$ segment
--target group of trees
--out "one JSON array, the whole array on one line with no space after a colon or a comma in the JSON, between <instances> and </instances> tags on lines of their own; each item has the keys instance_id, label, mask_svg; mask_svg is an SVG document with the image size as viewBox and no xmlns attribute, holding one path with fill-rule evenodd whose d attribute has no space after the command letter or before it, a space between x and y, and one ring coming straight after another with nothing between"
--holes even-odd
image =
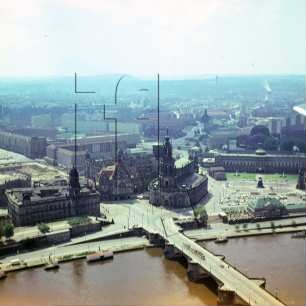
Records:
<instances>
[{"instance_id":1,"label":"group of trees","mask_svg":"<svg viewBox=\"0 0 306 306\"><path fill-rule=\"evenodd\" d=\"M201 206L196 208L194 212L195 214L195 216L199 222L200 222L205 226L207 225L208 217L207 211L206 210L204 206L204 205Z\"/></svg>"},{"instance_id":2,"label":"group of trees","mask_svg":"<svg viewBox=\"0 0 306 306\"><path fill-rule=\"evenodd\" d=\"M39 231L43 234L44 234L50 231L50 227L46 224L44 223L40 223L39 225L38 223L38 227L37 225Z\"/></svg>"},{"instance_id":3,"label":"group of trees","mask_svg":"<svg viewBox=\"0 0 306 306\"><path fill-rule=\"evenodd\" d=\"M13 224L9 223L2 225L0 225L0 242L2 239L2 237L5 237L7 239L9 239L14 236L14 228ZM46 224L42 223L38 225L38 227L39 231L44 234L50 231L50 227Z\"/></svg>"},{"instance_id":4,"label":"group of trees","mask_svg":"<svg viewBox=\"0 0 306 306\"><path fill-rule=\"evenodd\" d=\"M12 224L8 223L6 224L5 224L1 226L0 227L0 239L1 241L2 237L6 237L4 238L9 239L12 237L13 237L14 233L14 226Z\"/></svg>"}]
</instances>

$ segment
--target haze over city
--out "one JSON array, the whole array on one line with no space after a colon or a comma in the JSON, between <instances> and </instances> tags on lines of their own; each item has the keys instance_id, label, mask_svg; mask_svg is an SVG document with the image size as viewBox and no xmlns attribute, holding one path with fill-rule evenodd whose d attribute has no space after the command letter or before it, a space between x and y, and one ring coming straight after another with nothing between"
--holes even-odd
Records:
<instances>
[{"instance_id":1,"label":"haze over city","mask_svg":"<svg viewBox=\"0 0 306 306\"><path fill-rule=\"evenodd\" d=\"M305 0L0 0L0 306L75 305L169 306L246 305L305 306L306 262L306 161Z\"/></svg>"},{"instance_id":2,"label":"haze over city","mask_svg":"<svg viewBox=\"0 0 306 306\"><path fill-rule=\"evenodd\" d=\"M271 0L267 1L259 0L184 0L180 1L144 0L108 1L56 0L52 1L30 0L21 2L17 0L6 1L2 0L0 14L0 76L52 76L71 75L76 71L84 75L93 75L127 73L139 76L151 76L159 72L166 78L173 77L188 77L197 75L220 74L305 74L305 0Z\"/></svg>"}]
</instances>

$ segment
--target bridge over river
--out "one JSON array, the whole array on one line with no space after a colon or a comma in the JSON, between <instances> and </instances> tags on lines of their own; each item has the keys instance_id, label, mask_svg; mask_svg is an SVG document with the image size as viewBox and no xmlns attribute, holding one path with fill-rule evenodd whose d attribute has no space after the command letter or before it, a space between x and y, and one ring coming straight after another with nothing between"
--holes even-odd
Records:
<instances>
[{"instance_id":1,"label":"bridge over river","mask_svg":"<svg viewBox=\"0 0 306 306\"><path fill-rule=\"evenodd\" d=\"M248 305L286 305L265 289L265 279L252 279L242 273L234 267L224 261L224 256L220 255L216 255L212 253L184 235L179 228L174 222L172 217L159 214L156 208L156 212L147 219L147 222L142 222L142 227L146 232L151 242L156 244L165 243L165 257L175 259L183 256L187 259L188 265L188 275L190 279L196 281L211 277L218 283L218 299L220 304L232 305L236 303L242 303ZM141 219L142 212L135 207L132 208L136 217L135 222L137 218Z\"/></svg>"}]
</instances>

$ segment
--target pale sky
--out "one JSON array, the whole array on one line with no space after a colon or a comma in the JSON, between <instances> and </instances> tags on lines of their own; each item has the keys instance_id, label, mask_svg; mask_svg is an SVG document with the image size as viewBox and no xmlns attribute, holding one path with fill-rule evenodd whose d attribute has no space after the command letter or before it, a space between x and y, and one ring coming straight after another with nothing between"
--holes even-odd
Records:
<instances>
[{"instance_id":1,"label":"pale sky","mask_svg":"<svg viewBox=\"0 0 306 306\"><path fill-rule=\"evenodd\" d=\"M71 75L76 71L80 74L88 75L126 73L142 76L160 73L166 75L229 74L305 74L305 0L0 0L0 76L24 76Z\"/></svg>"}]
</instances>

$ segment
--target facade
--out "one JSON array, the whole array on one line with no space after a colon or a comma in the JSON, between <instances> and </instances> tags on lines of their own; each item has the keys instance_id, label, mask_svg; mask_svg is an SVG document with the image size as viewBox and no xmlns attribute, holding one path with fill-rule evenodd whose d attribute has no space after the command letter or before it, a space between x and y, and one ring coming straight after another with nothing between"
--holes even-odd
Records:
<instances>
[{"instance_id":1,"label":"facade","mask_svg":"<svg viewBox=\"0 0 306 306\"><path fill-rule=\"evenodd\" d=\"M77 145L78 149L77 156L77 164L80 172L82 173L85 169L85 161L88 153L92 159L98 159L113 158L115 149L114 135L104 135L102 136L96 136L83 138L77 140ZM74 163L74 145L73 141L68 141L70 142L56 144L52 144L47 147L47 159L51 164L62 166L71 169ZM118 134L118 149L124 149L134 147L136 146L140 139L138 134Z\"/></svg>"},{"instance_id":2,"label":"facade","mask_svg":"<svg viewBox=\"0 0 306 306\"><path fill-rule=\"evenodd\" d=\"M180 160L176 162L172 156L172 146L169 137L166 135L163 146L156 149L159 151L160 159L160 177L153 180L149 186L149 201L154 205L160 206L160 205L173 208L189 207L199 202L207 193L207 185L208 181L207 177L197 173L198 167L197 163L193 161Z\"/></svg>"},{"instance_id":3,"label":"facade","mask_svg":"<svg viewBox=\"0 0 306 306\"><path fill-rule=\"evenodd\" d=\"M56 137L57 132L56 128L42 128L28 127L24 127L22 128L16 128L12 130L13 133L30 137L32 136L39 137L44 137L48 139L55 139Z\"/></svg>"},{"instance_id":4,"label":"facade","mask_svg":"<svg viewBox=\"0 0 306 306\"><path fill-rule=\"evenodd\" d=\"M26 136L4 131L0 131L0 148L24 155L27 157L34 159L37 158L43 158L46 154L47 141L45 137L36 137Z\"/></svg>"},{"instance_id":5,"label":"facade","mask_svg":"<svg viewBox=\"0 0 306 306\"><path fill-rule=\"evenodd\" d=\"M215 166L224 167L226 171L231 172L252 172L275 173L290 173L297 174L300 169L306 169L306 156L303 154L293 154L289 155L281 154L268 154L263 150L257 150L256 153L217 153L215 156Z\"/></svg>"},{"instance_id":6,"label":"facade","mask_svg":"<svg viewBox=\"0 0 306 306\"><path fill-rule=\"evenodd\" d=\"M102 197L106 199L124 198L129 197L134 193L139 193L147 190L149 184L156 175L157 171L156 166L156 161L152 153L142 148L133 148L128 150L124 154L121 150L119 157L120 157L119 162L116 167L111 160L94 160L87 153L85 174L86 178L100 183L98 187ZM116 173L122 174L121 186L122 191L115 195L114 192L116 187L116 194L118 189L117 185L113 187L113 177L116 178ZM130 191L126 192L126 187ZM121 169L123 171L117 171Z\"/></svg>"},{"instance_id":7,"label":"facade","mask_svg":"<svg viewBox=\"0 0 306 306\"><path fill-rule=\"evenodd\" d=\"M8 214L15 226L25 226L32 225L43 222L51 222L58 219L62 219L75 216L87 215L100 216L100 205L99 207L100 198L99 194L95 189L87 187L80 187L78 172L76 168L72 168L69 174L69 186L51 186L43 187L21 188L11 189L6 191L6 195L8 200Z\"/></svg>"},{"instance_id":8,"label":"facade","mask_svg":"<svg viewBox=\"0 0 306 306\"><path fill-rule=\"evenodd\" d=\"M123 157L121 151L118 155L118 159L117 163L106 167L102 169L99 175L99 190L102 199L114 200L121 199L126 199L130 197L134 192L134 188L133 177L123 162Z\"/></svg>"},{"instance_id":9,"label":"facade","mask_svg":"<svg viewBox=\"0 0 306 306\"><path fill-rule=\"evenodd\" d=\"M13 172L12 173L0 174L0 207L2 206L6 207L7 205L7 198L4 192L8 189L17 188L21 188L30 187L31 185L31 177L27 175L21 174L17 174Z\"/></svg>"},{"instance_id":10,"label":"facade","mask_svg":"<svg viewBox=\"0 0 306 306\"><path fill-rule=\"evenodd\" d=\"M226 178L225 169L222 167L210 167L208 170L208 174L212 177L217 180L226 180Z\"/></svg>"}]
</instances>

